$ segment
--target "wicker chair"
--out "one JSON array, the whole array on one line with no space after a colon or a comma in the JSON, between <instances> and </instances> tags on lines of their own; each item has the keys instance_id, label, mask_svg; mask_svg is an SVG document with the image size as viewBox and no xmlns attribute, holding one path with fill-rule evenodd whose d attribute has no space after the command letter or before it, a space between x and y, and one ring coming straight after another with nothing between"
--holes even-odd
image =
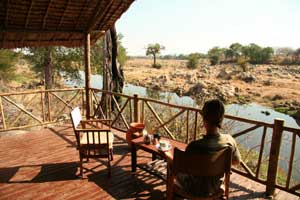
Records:
<instances>
[{"instance_id":1,"label":"wicker chair","mask_svg":"<svg viewBox=\"0 0 300 200\"><path fill-rule=\"evenodd\" d=\"M111 176L111 167L110 163L113 159L113 144L114 136L111 130L110 124L112 120L104 119L82 120L80 111L79 107L77 107L71 111L71 118L74 131L76 137L77 145L77 149L79 150L80 166L80 174L83 178L83 159L86 158L88 162L90 158L107 158L108 162L108 175Z\"/></svg>"},{"instance_id":2,"label":"wicker chair","mask_svg":"<svg viewBox=\"0 0 300 200\"><path fill-rule=\"evenodd\" d=\"M231 167L231 157L232 152L231 148L224 148L221 150L213 153L193 154L189 154L176 148L174 150L174 158L172 166L168 165L170 170L167 182L167 200L173 199L174 194L188 199L202 200L215 199L228 199L229 193L229 186ZM220 187L220 190L208 197L197 197L190 194L183 189L176 180L176 175L179 173L183 173L195 176L223 176L225 173L225 179L224 183L225 187L225 192Z\"/></svg>"}]
</instances>

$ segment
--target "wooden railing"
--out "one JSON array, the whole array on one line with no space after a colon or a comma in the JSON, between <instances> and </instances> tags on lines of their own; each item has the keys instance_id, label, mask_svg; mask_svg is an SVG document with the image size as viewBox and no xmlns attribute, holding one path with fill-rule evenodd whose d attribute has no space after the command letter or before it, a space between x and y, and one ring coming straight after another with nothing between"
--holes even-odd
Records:
<instances>
[{"instance_id":1,"label":"wooden railing","mask_svg":"<svg viewBox=\"0 0 300 200\"><path fill-rule=\"evenodd\" d=\"M243 159L239 167L232 169L242 175L265 185L267 194L272 195L276 187L293 194L300 196L300 154L300 141L299 137L300 133L300 129L291 128L284 126L283 120L275 119L273 123L268 123L246 119L234 116L226 115L223 127L223 132L229 133L237 140ZM201 133L203 133L201 111L199 108L177 105L152 99L109 92L97 89L91 89L91 117L109 118L112 119L112 127L121 131L127 131L131 122L144 122L149 132L158 132L163 135L170 138L188 143L201 137ZM69 118L69 113L72 108L79 105L85 109L85 95L83 89L64 89L62 90L52 90L28 92L0 94L0 131L5 131L49 124L62 121ZM100 102L104 104L106 106L100 106ZM25 116L29 119L26 122Z\"/></svg>"},{"instance_id":2,"label":"wooden railing","mask_svg":"<svg viewBox=\"0 0 300 200\"><path fill-rule=\"evenodd\" d=\"M57 123L69 118L70 109L76 105L80 105L84 108L84 89L80 88L70 89L43 90L35 91L20 92L8 93L4 93L0 94L0 132L12 130L28 128L36 126L44 126L50 124Z\"/></svg>"}]
</instances>

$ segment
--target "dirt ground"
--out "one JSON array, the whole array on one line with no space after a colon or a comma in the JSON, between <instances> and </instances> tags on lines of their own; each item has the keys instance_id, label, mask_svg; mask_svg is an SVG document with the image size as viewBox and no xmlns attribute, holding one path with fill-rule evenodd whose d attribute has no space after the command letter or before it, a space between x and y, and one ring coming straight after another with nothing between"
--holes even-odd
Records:
<instances>
[{"instance_id":1,"label":"dirt ground","mask_svg":"<svg viewBox=\"0 0 300 200\"><path fill-rule=\"evenodd\" d=\"M187 69L185 60L158 60L158 63L162 65L161 69L156 69L152 67L153 60L150 58L148 59L137 58L128 60L124 68L125 78L126 82L147 87L152 87L154 83L152 82L160 82L160 79L167 79L155 88L162 90L175 91L180 87L184 91L186 91L198 82L203 82L207 84L207 88L209 91L211 85L216 85L221 87L225 85L234 89L234 93L233 97L229 98L227 102L238 102L242 101L251 102L256 102L260 104L272 107L288 107L287 110L297 111L300 107L300 66L257 65L249 65L246 74L254 79L249 81L241 78L242 71L239 66L232 64L210 66L206 60L200 62L196 69ZM188 81L193 75L196 75L196 80ZM225 71L225 77L219 76L221 71ZM230 78L226 77L229 73Z\"/></svg>"}]
</instances>

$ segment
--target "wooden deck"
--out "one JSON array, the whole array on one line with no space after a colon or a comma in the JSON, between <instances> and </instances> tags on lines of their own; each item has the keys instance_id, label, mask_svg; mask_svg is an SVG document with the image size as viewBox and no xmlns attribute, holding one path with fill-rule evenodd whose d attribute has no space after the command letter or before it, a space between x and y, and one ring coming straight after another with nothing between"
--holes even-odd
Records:
<instances>
[{"instance_id":1,"label":"wooden deck","mask_svg":"<svg viewBox=\"0 0 300 200\"><path fill-rule=\"evenodd\" d=\"M108 178L107 173L106 162L101 160L96 161L90 160L90 162L84 164L86 177L82 179L78 177L78 165L79 157L75 147L75 138L71 126L67 124L62 126L44 129L17 134L17 131L7 134L0 133L0 199L20 199L24 200L29 199L134 199L153 199L157 200L165 198L165 183L152 176L145 172L138 170L136 174L131 174L131 162L129 149L124 139L125 133L116 132L116 138L114 146L114 160L112 163L112 177ZM234 173L231 177L230 199L263 199L265 187L262 185L249 180ZM282 191L276 191L275 199L295 199L299 200L300 198L286 193ZM141 157L138 157L138 161L150 159L150 155L145 154Z\"/></svg>"}]
</instances>

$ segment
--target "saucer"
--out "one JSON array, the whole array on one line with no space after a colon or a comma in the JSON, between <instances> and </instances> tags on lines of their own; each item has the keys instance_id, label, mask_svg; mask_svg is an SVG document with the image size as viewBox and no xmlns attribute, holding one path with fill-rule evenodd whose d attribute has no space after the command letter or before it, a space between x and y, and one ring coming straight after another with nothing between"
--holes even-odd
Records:
<instances>
[{"instance_id":1,"label":"saucer","mask_svg":"<svg viewBox=\"0 0 300 200\"><path fill-rule=\"evenodd\" d=\"M166 147L165 148L161 148L159 143L155 145L158 150L161 151L169 151L171 148L171 144L170 144Z\"/></svg>"}]
</instances>

